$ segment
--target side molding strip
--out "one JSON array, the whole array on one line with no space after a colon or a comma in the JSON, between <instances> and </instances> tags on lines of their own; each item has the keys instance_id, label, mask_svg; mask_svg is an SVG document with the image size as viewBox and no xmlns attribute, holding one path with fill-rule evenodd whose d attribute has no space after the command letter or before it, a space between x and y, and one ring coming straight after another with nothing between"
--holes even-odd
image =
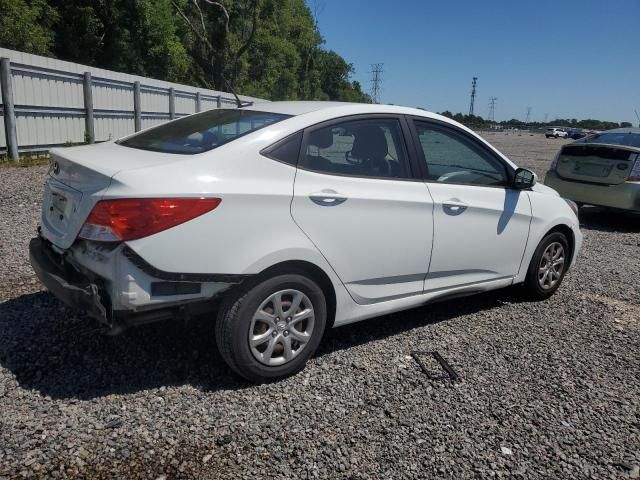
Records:
<instances>
[{"instance_id":1,"label":"side molding strip","mask_svg":"<svg viewBox=\"0 0 640 480\"><path fill-rule=\"evenodd\" d=\"M223 274L215 273L211 274L205 273L188 273L168 272L158 269L150 264L129 247L125 245L122 251L123 255L131 261L136 267L153 277L165 280L178 281L205 282L210 282L234 284L238 284L252 275L234 274Z\"/></svg>"}]
</instances>

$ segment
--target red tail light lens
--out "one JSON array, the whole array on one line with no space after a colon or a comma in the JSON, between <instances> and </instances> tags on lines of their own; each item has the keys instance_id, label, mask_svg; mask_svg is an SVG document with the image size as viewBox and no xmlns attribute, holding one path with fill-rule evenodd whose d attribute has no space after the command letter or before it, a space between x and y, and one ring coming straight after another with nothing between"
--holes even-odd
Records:
<instances>
[{"instance_id":1,"label":"red tail light lens","mask_svg":"<svg viewBox=\"0 0 640 480\"><path fill-rule=\"evenodd\" d=\"M142 198L138 199L119 199L99 201L94 207L79 234L79 238L97 241L114 242L134 240L154 234L186 222L216 208L221 202L221 198Z\"/></svg>"}]
</instances>

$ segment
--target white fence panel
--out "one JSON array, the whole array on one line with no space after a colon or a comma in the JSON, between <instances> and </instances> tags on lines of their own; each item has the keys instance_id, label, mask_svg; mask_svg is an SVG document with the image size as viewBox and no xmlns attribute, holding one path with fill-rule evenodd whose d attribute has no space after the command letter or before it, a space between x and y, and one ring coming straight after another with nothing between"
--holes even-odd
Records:
<instances>
[{"instance_id":1,"label":"white fence panel","mask_svg":"<svg viewBox=\"0 0 640 480\"><path fill-rule=\"evenodd\" d=\"M9 144L17 143L18 152L45 151L54 146L70 143L83 143L89 134L86 127L93 127L94 141L104 141L119 138L134 132L136 113L141 116L141 128L148 128L170 119L170 92L173 88L176 118L196 112L196 93L200 93L202 111L215 108L219 105L227 108L235 106L236 102L233 94L183 85L96 68L0 48L0 57L9 59L8 75L12 86L15 117L8 120L4 106L0 102L0 155L11 151ZM16 125L17 139L7 138L4 122L12 122ZM140 82L140 112L135 111L134 100L134 82ZM265 101L240 95L241 100L247 102ZM85 102L85 88L89 90L92 105ZM85 75L87 71L91 76L91 83L85 87ZM93 107L93 120L87 113Z\"/></svg>"}]
</instances>

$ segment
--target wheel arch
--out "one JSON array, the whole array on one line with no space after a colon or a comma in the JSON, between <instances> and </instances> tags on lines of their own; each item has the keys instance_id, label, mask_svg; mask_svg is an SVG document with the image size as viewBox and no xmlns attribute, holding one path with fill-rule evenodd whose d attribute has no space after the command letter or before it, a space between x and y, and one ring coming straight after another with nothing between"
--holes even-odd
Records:
<instances>
[{"instance_id":1,"label":"wheel arch","mask_svg":"<svg viewBox=\"0 0 640 480\"><path fill-rule=\"evenodd\" d=\"M308 261L300 260L288 260L273 265L260 272L257 276L261 278L268 278L280 274L301 272L313 280L319 285L323 292L327 303L327 327L332 328L335 320L337 302L335 288L328 274L321 268L315 264Z\"/></svg>"},{"instance_id":2,"label":"wheel arch","mask_svg":"<svg viewBox=\"0 0 640 480\"><path fill-rule=\"evenodd\" d=\"M569 244L569 250L570 266L573 261L575 248L575 236L572 228L565 224L558 224L551 228L544 234L542 238L544 238L551 234L556 232L561 233L566 237Z\"/></svg>"}]
</instances>

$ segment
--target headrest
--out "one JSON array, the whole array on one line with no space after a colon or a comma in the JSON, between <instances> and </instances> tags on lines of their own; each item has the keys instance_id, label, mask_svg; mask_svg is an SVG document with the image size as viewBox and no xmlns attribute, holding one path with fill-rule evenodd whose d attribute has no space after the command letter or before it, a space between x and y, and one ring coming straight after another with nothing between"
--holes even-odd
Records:
<instances>
[{"instance_id":1,"label":"headrest","mask_svg":"<svg viewBox=\"0 0 640 480\"><path fill-rule=\"evenodd\" d=\"M363 160L375 160L384 159L388 153L388 147L387 140L380 126L370 125L355 127L353 130L355 137L351 154L352 157Z\"/></svg>"},{"instance_id":2,"label":"headrest","mask_svg":"<svg viewBox=\"0 0 640 480\"><path fill-rule=\"evenodd\" d=\"M333 134L331 128L323 128L314 131L310 133L309 138L309 144L316 147L321 149L325 149L333 145Z\"/></svg>"}]
</instances>

